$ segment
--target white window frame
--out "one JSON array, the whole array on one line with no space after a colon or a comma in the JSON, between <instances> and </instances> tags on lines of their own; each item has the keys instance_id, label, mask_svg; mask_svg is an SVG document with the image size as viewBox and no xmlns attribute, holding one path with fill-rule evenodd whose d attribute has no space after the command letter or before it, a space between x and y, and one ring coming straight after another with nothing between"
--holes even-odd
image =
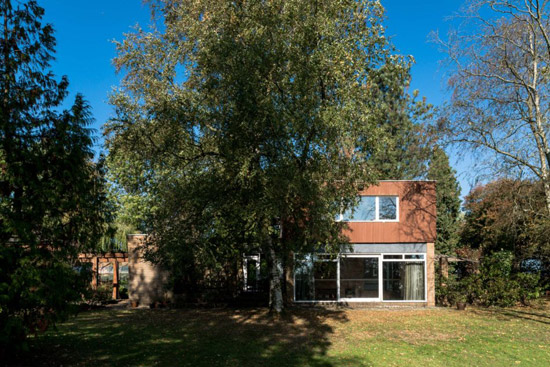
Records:
<instances>
[{"instance_id":1,"label":"white window frame","mask_svg":"<svg viewBox=\"0 0 550 367\"><path fill-rule=\"evenodd\" d=\"M344 302L380 302L382 299L382 285L383 287L382 278L382 254L341 254L338 258L338 294L338 300ZM355 297L353 298L340 298L340 260L344 258L378 258L378 297L360 298Z\"/></svg>"},{"instance_id":2,"label":"white window frame","mask_svg":"<svg viewBox=\"0 0 550 367\"><path fill-rule=\"evenodd\" d=\"M382 259L381 278L382 280L383 276L383 262L422 262L424 266L424 299L422 300L381 300L386 303L390 302L407 303L423 303L427 302L427 293L428 289L427 278L427 253L384 253L381 255L402 255L402 259ZM406 259L405 256L408 255L423 255L423 259ZM381 289L382 295L383 293L383 289Z\"/></svg>"},{"instance_id":3,"label":"white window frame","mask_svg":"<svg viewBox=\"0 0 550 367\"><path fill-rule=\"evenodd\" d=\"M427 253L341 253L334 259L327 259L317 260L322 262L332 261L336 261L337 267L336 281L337 285L337 300L333 301L329 300L296 300L296 275L293 269L293 298L295 303L329 303L346 302L350 303L357 302L370 302L393 303L426 303L427 301L428 284L427 271ZM378 298L340 298L340 259L344 257L367 258L377 257L379 262L379 280L378 278L379 288ZM383 300L383 262L422 262L424 266L424 299L420 300ZM384 259L384 255L401 255L402 259ZM405 255L422 255L423 259L405 259ZM313 256L329 256L329 254L323 253L318 254L313 254ZM293 264L296 264L296 255L293 253ZM315 285L315 280L313 280L313 285Z\"/></svg>"},{"instance_id":4,"label":"white window frame","mask_svg":"<svg viewBox=\"0 0 550 367\"><path fill-rule=\"evenodd\" d=\"M340 287L339 287L340 274L339 261L340 255L333 259L329 258L324 258L315 260L315 256L330 256L330 254L324 253L317 253L315 254L311 254L313 262L336 262L337 266L336 276L337 292L337 300L333 301L329 300L296 300L296 274L295 270L296 258L296 254L293 254L293 296L294 302L299 303L306 303L329 302L334 303L339 302ZM313 278L313 287L315 287L315 278Z\"/></svg>"},{"instance_id":5,"label":"white window frame","mask_svg":"<svg viewBox=\"0 0 550 367\"><path fill-rule=\"evenodd\" d=\"M399 196L395 195L380 195L376 196L372 195L361 195L361 198L366 197L375 197L375 220L358 220L354 219L350 220L345 220L342 213L340 213L337 221L347 222L354 223L364 223L383 222L381 223L388 222L399 222L399 215L400 203ZM388 197L395 198L396 202L396 219L379 219L379 208L380 210L379 200L381 197Z\"/></svg>"}]
</instances>

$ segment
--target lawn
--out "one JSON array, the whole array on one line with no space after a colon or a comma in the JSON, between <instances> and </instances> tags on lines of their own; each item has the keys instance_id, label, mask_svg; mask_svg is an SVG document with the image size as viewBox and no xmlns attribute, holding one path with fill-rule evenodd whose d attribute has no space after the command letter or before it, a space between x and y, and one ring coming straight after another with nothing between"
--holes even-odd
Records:
<instances>
[{"instance_id":1,"label":"lawn","mask_svg":"<svg viewBox=\"0 0 550 367\"><path fill-rule=\"evenodd\" d=\"M22 364L49 366L271 366L444 366L550 366L550 305L541 308L491 309L470 309L464 312L451 309L341 310L293 309L281 320L273 321L264 309L235 310L231 309L205 309L199 310L177 309L151 309L105 310L82 313L76 318L59 325L58 329L31 339L32 357Z\"/></svg>"}]
</instances>

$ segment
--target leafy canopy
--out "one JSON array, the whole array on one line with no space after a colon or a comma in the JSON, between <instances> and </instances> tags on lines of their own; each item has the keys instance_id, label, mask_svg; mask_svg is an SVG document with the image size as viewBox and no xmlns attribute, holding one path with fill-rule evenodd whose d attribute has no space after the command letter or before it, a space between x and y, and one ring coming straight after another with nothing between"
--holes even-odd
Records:
<instances>
[{"instance_id":1,"label":"leafy canopy","mask_svg":"<svg viewBox=\"0 0 550 367\"><path fill-rule=\"evenodd\" d=\"M243 252L261 248L282 257L290 251L305 251L321 245L336 252L345 239L341 235L342 223L334 221L336 214L355 204L358 186L374 183L382 171L374 158L384 153L383 147L396 145L388 132L388 116L409 119L414 108L406 93L411 60L394 54L382 27L383 9L378 1L364 0L322 1L216 1L152 1L154 23L149 31L138 28L118 45L117 69L124 72L123 83L111 97L118 116L106 125L109 167L124 194L147 208L146 226L155 242L155 251L150 255L191 281L205 273L196 269L207 266L219 269Z\"/></svg>"},{"instance_id":2,"label":"leafy canopy","mask_svg":"<svg viewBox=\"0 0 550 367\"><path fill-rule=\"evenodd\" d=\"M502 249L512 252L518 265L524 259L536 258L548 263L550 259L549 233L550 229L548 218L545 210L544 189L542 183L538 181L501 179L476 188L466 197L465 202L466 215L461 237L464 244L474 248L480 248L485 253L492 253Z\"/></svg>"}]
</instances>

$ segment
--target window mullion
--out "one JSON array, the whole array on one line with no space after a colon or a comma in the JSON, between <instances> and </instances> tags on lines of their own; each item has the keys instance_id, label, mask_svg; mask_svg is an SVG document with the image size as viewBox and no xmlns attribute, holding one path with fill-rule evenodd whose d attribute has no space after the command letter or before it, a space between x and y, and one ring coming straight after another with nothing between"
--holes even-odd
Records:
<instances>
[{"instance_id":1,"label":"window mullion","mask_svg":"<svg viewBox=\"0 0 550 367\"><path fill-rule=\"evenodd\" d=\"M337 279L337 293L336 300L339 301L340 301L340 253L337 257L337 275L336 273Z\"/></svg>"}]
</instances>

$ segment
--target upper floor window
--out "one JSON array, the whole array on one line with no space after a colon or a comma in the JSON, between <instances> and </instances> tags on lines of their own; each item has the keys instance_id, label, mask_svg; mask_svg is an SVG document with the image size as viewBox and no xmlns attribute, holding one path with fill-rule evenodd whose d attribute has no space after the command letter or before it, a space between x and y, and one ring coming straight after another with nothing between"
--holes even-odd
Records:
<instances>
[{"instance_id":1,"label":"upper floor window","mask_svg":"<svg viewBox=\"0 0 550 367\"><path fill-rule=\"evenodd\" d=\"M378 221L398 221L398 196L362 196L358 204L353 213L351 209L347 211L340 216L340 220L347 221L363 222Z\"/></svg>"}]
</instances>

